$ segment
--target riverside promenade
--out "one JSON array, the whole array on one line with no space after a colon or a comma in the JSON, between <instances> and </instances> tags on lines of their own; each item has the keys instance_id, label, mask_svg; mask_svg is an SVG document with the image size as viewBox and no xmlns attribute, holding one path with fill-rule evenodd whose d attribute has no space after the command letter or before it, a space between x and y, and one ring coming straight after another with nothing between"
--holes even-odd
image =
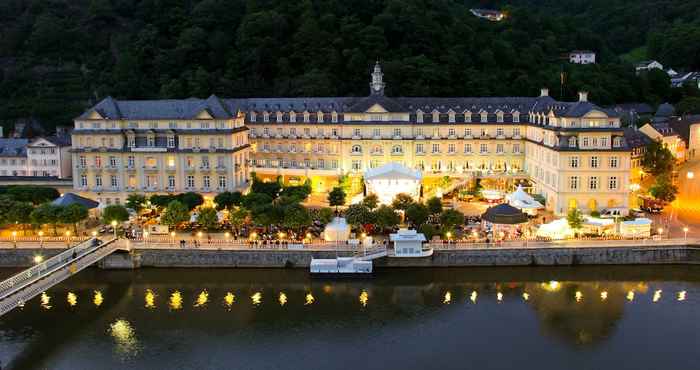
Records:
<instances>
[{"instance_id":1,"label":"riverside promenade","mask_svg":"<svg viewBox=\"0 0 700 370\"><path fill-rule=\"evenodd\" d=\"M479 266L562 266L589 265L700 264L700 239L674 238L673 239L607 240L525 241L488 243L440 242L427 244L435 250L431 257L405 258L388 257L375 260L375 267L456 267ZM217 239L186 242L184 248L177 242L163 238L149 240L118 240L120 248L129 252L116 252L102 260L98 265L103 268L129 269L147 267L193 267L307 268L312 258L333 258L337 256L355 256L363 253L362 248L346 244L329 243L318 241L302 244L293 242L268 245L251 244L246 240L229 240ZM35 264L37 260L52 256L65 249L66 242L45 242L42 249L33 241L18 241L16 249L13 242L0 241L0 267L26 267Z\"/></svg>"}]
</instances>

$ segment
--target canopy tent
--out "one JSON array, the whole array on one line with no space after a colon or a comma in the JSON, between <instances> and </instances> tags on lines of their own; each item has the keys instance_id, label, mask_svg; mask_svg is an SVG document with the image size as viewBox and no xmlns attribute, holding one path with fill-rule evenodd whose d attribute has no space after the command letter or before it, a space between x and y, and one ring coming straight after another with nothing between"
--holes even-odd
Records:
<instances>
[{"instance_id":1,"label":"canopy tent","mask_svg":"<svg viewBox=\"0 0 700 370\"><path fill-rule=\"evenodd\" d=\"M635 220L629 221L624 221L620 223L620 232L621 236L625 237L638 238L647 237L647 238L651 236L651 230L652 220L645 218L636 218Z\"/></svg>"},{"instance_id":2,"label":"canopy tent","mask_svg":"<svg viewBox=\"0 0 700 370\"><path fill-rule=\"evenodd\" d=\"M499 224L514 225L528 222L527 216L520 210L508 204L502 204L488 208L482 216L482 220L490 222L494 224Z\"/></svg>"},{"instance_id":3,"label":"canopy tent","mask_svg":"<svg viewBox=\"0 0 700 370\"><path fill-rule=\"evenodd\" d=\"M53 205L62 206L68 206L74 204L79 204L84 206L88 209L96 208L101 205L96 201L83 197L73 193L65 193L60 197L51 202Z\"/></svg>"},{"instance_id":4,"label":"canopy tent","mask_svg":"<svg viewBox=\"0 0 700 370\"><path fill-rule=\"evenodd\" d=\"M331 222L327 224L323 232L324 240L329 241L344 241L348 240L350 232L350 227L347 223L345 218L335 217Z\"/></svg>"},{"instance_id":5,"label":"canopy tent","mask_svg":"<svg viewBox=\"0 0 700 370\"><path fill-rule=\"evenodd\" d=\"M537 201L530 195L524 191L521 185L518 185L517 189L512 193L508 194L506 197L510 205L522 210L522 211L532 215L535 215L538 209L545 208L541 203Z\"/></svg>"},{"instance_id":6,"label":"canopy tent","mask_svg":"<svg viewBox=\"0 0 700 370\"><path fill-rule=\"evenodd\" d=\"M389 204L397 194L404 193L416 198L420 196L420 188L422 176L421 171L413 170L395 162L391 162L382 166L368 170L364 174L364 179L368 194L372 193L377 195L381 204Z\"/></svg>"},{"instance_id":7,"label":"canopy tent","mask_svg":"<svg viewBox=\"0 0 700 370\"><path fill-rule=\"evenodd\" d=\"M545 224L540 225L536 233L537 236L540 237L548 238L557 240L566 239L574 236L574 230L569 226L568 221L564 218L558 219Z\"/></svg>"}]
</instances>

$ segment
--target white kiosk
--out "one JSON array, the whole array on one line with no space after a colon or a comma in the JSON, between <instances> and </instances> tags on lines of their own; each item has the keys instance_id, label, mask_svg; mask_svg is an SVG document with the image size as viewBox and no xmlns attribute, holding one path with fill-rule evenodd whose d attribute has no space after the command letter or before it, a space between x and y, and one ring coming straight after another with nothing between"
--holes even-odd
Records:
<instances>
[{"instance_id":1,"label":"white kiosk","mask_svg":"<svg viewBox=\"0 0 700 370\"><path fill-rule=\"evenodd\" d=\"M393 257L427 257L432 255L433 251L432 249L423 250L423 244L426 240L424 234L419 233L415 230L399 229L397 233L390 234L390 239L394 244L394 250Z\"/></svg>"}]
</instances>

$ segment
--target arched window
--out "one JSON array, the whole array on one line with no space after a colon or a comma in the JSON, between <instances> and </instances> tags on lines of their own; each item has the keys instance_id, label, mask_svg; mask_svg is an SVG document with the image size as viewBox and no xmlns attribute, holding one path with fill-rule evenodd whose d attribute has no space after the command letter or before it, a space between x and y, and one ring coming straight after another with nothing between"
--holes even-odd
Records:
<instances>
[{"instance_id":1,"label":"arched window","mask_svg":"<svg viewBox=\"0 0 700 370\"><path fill-rule=\"evenodd\" d=\"M568 142L570 148L576 148L577 144L577 137L573 136L571 137L569 137Z\"/></svg>"},{"instance_id":2,"label":"arched window","mask_svg":"<svg viewBox=\"0 0 700 370\"><path fill-rule=\"evenodd\" d=\"M402 146L398 145L396 145L392 147L392 154L401 154L403 153L403 149Z\"/></svg>"},{"instance_id":3,"label":"arched window","mask_svg":"<svg viewBox=\"0 0 700 370\"><path fill-rule=\"evenodd\" d=\"M362 153L362 147L359 145L353 145L351 149L351 153L356 154Z\"/></svg>"},{"instance_id":4,"label":"arched window","mask_svg":"<svg viewBox=\"0 0 700 370\"><path fill-rule=\"evenodd\" d=\"M374 145L372 149L372 154L381 154L383 150L381 145Z\"/></svg>"},{"instance_id":5,"label":"arched window","mask_svg":"<svg viewBox=\"0 0 700 370\"><path fill-rule=\"evenodd\" d=\"M622 145L622 138L619 137L615 137L613 140L613 146L616 147L621 147Z\"/></svg>"}]
</instances>

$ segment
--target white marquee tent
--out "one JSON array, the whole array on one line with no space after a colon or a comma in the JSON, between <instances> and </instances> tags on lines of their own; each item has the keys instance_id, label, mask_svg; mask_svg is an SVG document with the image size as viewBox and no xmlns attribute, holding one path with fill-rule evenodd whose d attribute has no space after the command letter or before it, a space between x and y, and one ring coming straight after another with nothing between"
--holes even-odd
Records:
<instances>
[{"instance_id":1,"label":"white marquee tent","mask_svg":"<svg viewBox=\"0 0 700 370\"><path fill-rule=\"evenodd\" d=\"M532 215L536 214L538 209L545 208L541 203L537 201L530 195L523 190L522 186L518 185L517 189L514 192L507 195L506 198L509 204L516 208L517 208L528 214Z\"/></svg>"},{"instance_id":2,"label":"white marquee tent","mask_svg":"<svg viewBox=\"0 0 700 370\"><path fill-rule=\"evenodd\" d=\"M395 162L391 162L387 164L373 169L367 170L364 175L364 179L368 194L376 194L381 204L389 204L398 193L405 193L417 199L420 194L420 190L422 175L420 171L413 170Z\"/></svg>"}]
</instances>

